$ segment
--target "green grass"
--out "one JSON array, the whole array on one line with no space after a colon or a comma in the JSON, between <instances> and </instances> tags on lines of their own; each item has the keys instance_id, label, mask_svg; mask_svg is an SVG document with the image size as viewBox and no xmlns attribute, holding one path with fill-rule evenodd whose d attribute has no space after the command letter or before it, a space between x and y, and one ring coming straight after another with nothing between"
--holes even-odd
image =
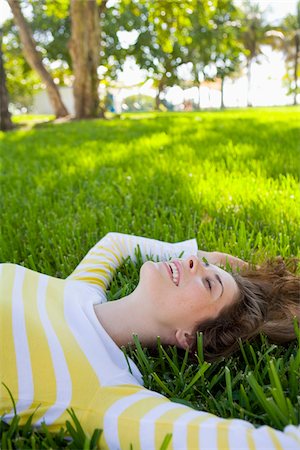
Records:
<instances>
[{"instance_id":1,"label":"green grass","mask_svg":"<svg viewBox=\"0 0 300 450\"><path fill-rule=\"evenodd\" d=\"M174 241L196 237L201 249L225 251L253 261L276 255L300 257L300 191L299 187L300 165L300 108L289 107L198 113L172 113L124 115L121 119L105 121L96 120L58 124L45 123L0 135L1 212L0 261L17 263L53 276L66 277L95 242L109 230ZM199 344L198 360L192 362L174 349L164 349L159 346L156 354L150 355L146 365L138 347L129 353L139 362L147 387L162 392L174 400L227 417L245 418L255 424L267 424L282 429L287 423L299 423L298 379L300 372L300 356L298 343L294 343L285 348L268 344L263 337L258 343L245 345L241 351L229 359L212 364L203 363ZM137 283L138 271L129 261L112 284L110 298L130 291Z\"/></svg>"}]
</instances>

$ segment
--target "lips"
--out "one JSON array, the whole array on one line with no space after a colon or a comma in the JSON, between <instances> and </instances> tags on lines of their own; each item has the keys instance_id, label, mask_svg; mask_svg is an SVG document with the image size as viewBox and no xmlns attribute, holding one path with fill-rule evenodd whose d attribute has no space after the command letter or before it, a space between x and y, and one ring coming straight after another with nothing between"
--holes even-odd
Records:
<instances>
[{"instance_id":1,"label":"lips","mask_svg":"<svg viewBox=\"0 0 300 450\"><path fill-rule=\"evenodd\" d=\"M166 268L173 283L177 286L179 285L180 277L180 264L177 262L179 261L171 261L167 263L165 263Z\"/></svg>"}]
</instances>

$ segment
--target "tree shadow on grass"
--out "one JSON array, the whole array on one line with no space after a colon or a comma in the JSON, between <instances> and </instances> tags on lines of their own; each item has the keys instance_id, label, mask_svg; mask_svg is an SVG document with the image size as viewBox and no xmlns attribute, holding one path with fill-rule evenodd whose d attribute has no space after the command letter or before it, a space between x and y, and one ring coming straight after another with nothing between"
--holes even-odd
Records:
<instances>
[{"instance_id":1,"label":"tree shadow on grass","mask_svg":"<svg viewBox=\"0 0 300 450\"><path fill-rule=\"evenodd\" d=\"M3 260L17 262L23 261L25 266L51 275L66 277L92 245L108 231L116 231L147 236L163 240L177 241L197 236L202 247L209 250L235 247L242 226L245 251L245 256L255 242L248 237L253 232L255 236L262 230L276 239L280 218L274 210L272 202L265 202L258 196L246 203L234 196L232 200L218 198L218 192L223 193L223 188L214 184L218 178L221 185L225 178L215 177L212 184L198 173L199 182L190 177L189 170L195 170L173 161L170 169L170 161L160 149L149 159L148 151L141 152L133 147L132 151L115 157L113 153L108 153L105 160L97 155L97 149L90 150L91 162L84 163L86 156L84 152L77 156L77 165L68 164L76 155L76 150L65 163L60 151L52 153L33 151L32 157L37 159L36 163L26 165L26 160L21 164L16 161L3 181L6 186L5 195L2 199L4 212L2 221L3 241L10 244L3 245ZM172 145L168 143L166 151L172 152ZM296 246L299 240L296 235L292 245ZM211 165L218 165L207 157ZM288 236L294 234L292 229Z\"/></svg>"}]
</instances>

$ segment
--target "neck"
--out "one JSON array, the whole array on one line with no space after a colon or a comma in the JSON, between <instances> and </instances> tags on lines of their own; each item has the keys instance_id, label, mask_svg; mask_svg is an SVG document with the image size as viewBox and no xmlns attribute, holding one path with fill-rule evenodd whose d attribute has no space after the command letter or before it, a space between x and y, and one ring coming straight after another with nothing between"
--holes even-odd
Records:
<instances>
[{"instance_id":1,"label":"neck","mask_svg":"<svg viewBox=\"0 0 300 450\"><path fill-rule=\"evenodd\" d=\"M98 319L106 331L119 347L128 345L133 343L133 335L137 335L141 343L146 346L151 347L156 343L156 339L158 335L162 336L153 320L152 320L150 311L148 311L146 305L141 305L142 301L136 290L133 293L119 300L107 302L102 304L98 304L94 306L95 312Z\"/></svg>"}]
</instances>

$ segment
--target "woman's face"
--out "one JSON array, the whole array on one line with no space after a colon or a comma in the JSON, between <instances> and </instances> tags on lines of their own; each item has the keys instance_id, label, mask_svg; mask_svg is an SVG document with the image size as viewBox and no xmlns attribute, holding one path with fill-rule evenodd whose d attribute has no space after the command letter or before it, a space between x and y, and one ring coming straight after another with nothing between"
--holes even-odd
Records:
<instances>
[{"instance_id":1,"label":"woman's face","mask_svg":"<svg viewBox=\"0 0 300 450\"><path fill-rule=\"evenodd\" d=\"M223 308L232 303L239 293L237 285L233 277L227 272L216 266L199 261L194 255L186 259L175 259L165 262L156 263L148 261L141 267L139 289L142 293L143 301L146 301L158 324L163 327L168 327L174 331L181 330L185 333L194 334L196 325L203 320L216 317Z\"/></svg>"}]
</instances>

